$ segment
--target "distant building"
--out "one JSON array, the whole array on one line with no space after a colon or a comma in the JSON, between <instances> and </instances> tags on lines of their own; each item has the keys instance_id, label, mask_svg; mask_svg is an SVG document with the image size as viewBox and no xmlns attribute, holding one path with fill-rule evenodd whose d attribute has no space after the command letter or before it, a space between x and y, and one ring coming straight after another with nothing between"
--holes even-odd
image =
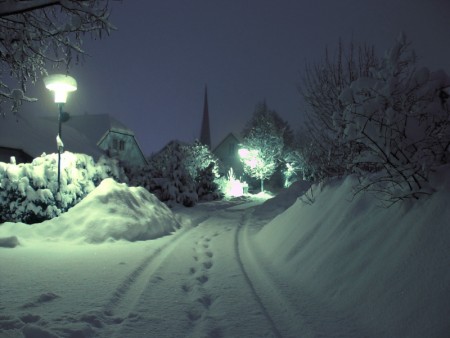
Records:
<instances>
[{"instance_id":1,"label":"distant building","mask_svg":"<svg viewBox=\"0 0 450 338\"><path fill-rule=\"evenodd\" d=\"M199 141L208 147L208 149L211 149L211 144L210 127L209 116L208 101L207 92L207 88L205 85L204 103L203 114L201 128Z\"/></svg>"},{"instance_id":2,"label":"distant building","mask_svg":"<svg viewBox=\"0 0 450 338\"><path fill-rule=\"evenodd\" d=\"M220 175L226 175L231 167L232 167L236 177L239 178L243 173L243 167L238 154L239 146L241 142L239 138L233 133L229 133L213 150L213 152L217 157L220 161L221 166L220 171Z\"/></svg>"},{"instance_id":3,"label":"distant building","mask_svg":"<svg viewBox=\"0 0 450 338\"><path fill-rule=\"evenodd\" d=\"M129 166L139 166L147 163L133 132L118 121L106 114L72 115L62 126L62 139L65 149L72 152L88 154L96 159L103 154L115 158ZM11 156L15 156L17 163L28 162L44 153L52 153L57 152L56 143L56 137L58 130L58 116L26 116L10 114L0 119L0 161L9 162Z\"/></svg>"}]
</instances>

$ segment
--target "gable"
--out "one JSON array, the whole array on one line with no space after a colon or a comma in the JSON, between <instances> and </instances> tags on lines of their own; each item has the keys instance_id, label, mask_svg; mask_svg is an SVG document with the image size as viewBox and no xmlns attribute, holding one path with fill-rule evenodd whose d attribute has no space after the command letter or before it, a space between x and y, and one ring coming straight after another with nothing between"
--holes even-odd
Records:
<instances>
[{"instance_id":1,"label":"gable","mask_svg":"<svg viewBox=\"0 0 450 338\"><path fill-rule=\"evenodd\" d=\"M223 157L233 156L237 153L240 141L239 140L233 133L229 133L218 145L214 148L213 153L220 158Z\"/></svg>"},{"instance_id":2,"label":"gable","mask_svg":"<svg viewBox=\"0 0 450 338\"><path fill-rule=\"evenodd\" d=\"M110 157L116 158L121 161L129 165L133 166L137 166L146 165L147 161L138 144L137 141L133 135L123 131L115 129L111 129L106 131L102 137L97 143L98 147L105 151Z\"/></svg>"},{"instance_id":3,"label":"gable","mask_svg":"<svg viewBox=\"0 0 450 338\"><path fill-rule=\"evenodd\" d=\"M238 154L239 147L240 141L233 133L229 133L215 148L213 152L221 162L221 169L220 167L221 174L226 174L231 167L234 171L238 176L242 174L243 170L243 167Z\"/></svg>"}]
</instances>

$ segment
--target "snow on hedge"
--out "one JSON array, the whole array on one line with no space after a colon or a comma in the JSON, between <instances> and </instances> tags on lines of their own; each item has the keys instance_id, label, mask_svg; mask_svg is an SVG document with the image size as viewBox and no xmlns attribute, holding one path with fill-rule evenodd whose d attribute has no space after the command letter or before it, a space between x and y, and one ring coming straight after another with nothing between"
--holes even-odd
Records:
<instances>
[{"instance_id":1,"label":"snow on hedge","mask_svg":"<svg viewBox=\"0 0 450 338\"><path fill-rule=\"evenodd\" d=\"M153 239L170 233L181 226L170 209L145 189L140 187L129 187L123 183L118 183L108 177L79 203L67 212L56 218L38 224L30 225L22 223L14 223L8 222L0 225L0 243L4 242L4 246L11 247L15 242L14 237L22 244L26 245L27 242L48 240L49 241L63 241L97 243L113 240L120 240L135 241Z\"/></svg>"},{"instance_id":2,"label":"snow on hedge","mask_svg":"<svg viewBox=\"0 0 450 338\"><path fill-rule=\"evenodd\" d=\"M108 158L100 158L96 164L91 156L83 154L76 154L66 151L61 156L61 169L60 194L58 190L58 154L43 155L34 159L31 163L25 163L17 164L0 162L0 222L8 221L34 223L53 218L64 212L77 203L90 192L104 179L108 177L113 177L120 180L126 180L123 170L119 168L116 161Z\"/></svg>"}]
</instances>

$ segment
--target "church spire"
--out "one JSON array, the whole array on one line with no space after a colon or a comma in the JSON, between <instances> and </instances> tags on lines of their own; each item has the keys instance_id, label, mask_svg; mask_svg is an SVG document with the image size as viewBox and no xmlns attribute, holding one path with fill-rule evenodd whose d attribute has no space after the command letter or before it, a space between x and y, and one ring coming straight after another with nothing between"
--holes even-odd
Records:
<instances>
[{"instance_id":1,"label":"church spire","mask_svg":"<svg viewBox=\"0 0 450 338\"><path fill-rule=\"evenodd\" d=\"M203 113L203 117L201 126L200 137L200 142L205 145L210 149L211 149L210 125L209 122L208 101L207 94L207 87L205 84L204 104Z\"/></svg>"}]
</instances>

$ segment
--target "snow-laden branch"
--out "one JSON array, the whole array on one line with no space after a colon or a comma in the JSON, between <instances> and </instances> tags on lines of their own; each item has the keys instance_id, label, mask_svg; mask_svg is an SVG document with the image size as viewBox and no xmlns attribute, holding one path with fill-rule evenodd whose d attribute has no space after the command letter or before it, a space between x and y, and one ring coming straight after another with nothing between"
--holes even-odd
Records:
<instances>
[{"instance_id":1,"label":"snow-laden branch","mask_svg":"<svg viewBox=\"0 0 450 338\"><path fill-rule=\"evenodd\" d=\"M59 0L23 0L19 1L11 0L4 0L0 2L0 17L23 13L43 8L47 7L52 6L60 2Z\"/></svg>"},{"instance_id":2,"label":"snow-laden branch","mask_svg":"<svg viewBox=\"0 0 450 338\"><path fill-rule=\"evenodd\" d=\"M25 93L28 83L35 83L41 77L46 75L48 67L64 67L67 73L73 62L80 62L86 54L82 47L83 43L83 37L88 33L94 38L101 38L104 33L108 34L115 28L109 21L109 1L91 0L78 1L74 0L39 0L35 1L19 0L0 0L0 67L2 74L8 74L11 79L7 83L16 82L21 91ZM10 88L3 82L1 87L3 93L1 103L11 102L12 112L20 106L9 97L14 88Z\"/></svg>"}]
</instances>

